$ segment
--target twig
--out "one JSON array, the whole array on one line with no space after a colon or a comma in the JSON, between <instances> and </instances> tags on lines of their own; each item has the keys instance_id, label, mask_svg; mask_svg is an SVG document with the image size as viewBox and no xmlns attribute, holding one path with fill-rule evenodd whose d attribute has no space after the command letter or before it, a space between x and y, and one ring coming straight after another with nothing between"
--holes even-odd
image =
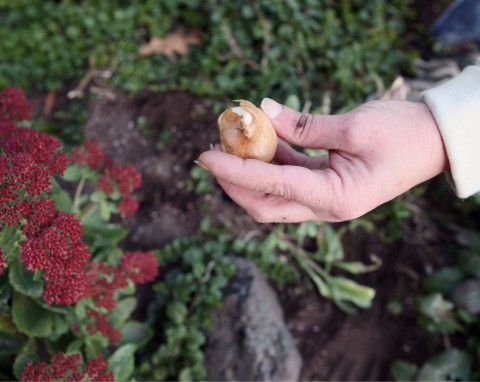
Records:
<instances>
[{"instance_id":1,"label":"twig","mask_svg":"<svg viewBox=\"0 0 480 382\"><path fill-rule=\"evenodd\" d=\"M99 77L106 78L110 78L113 73L109 70L99 70L90 68L85 74L84 76L76 87L76 88L72 90L67 93L67 97L70 99L79 98L83 97L85 89L87 88L91 81Z\"/></svg>"},{"instance_id":2,"label":"twig","mask_svg":"<svg viewBox=\"0 0 480 382\"><path fill-rule=\"evenodd\" d=\"M199 280L201 283L205 283L206 282L210 279L213 268L214 270L215 265L215 261L212 260L208 262L204 276Z\"/></svg>"},{"instance_id":3,"label":"twig","mask_svg":"<svg viewBox=\"0 0 480 382\"><path fill-rule=\"evenodd\" d=\"M256 62L244 56L229 26L222 22L221 28L225 36L227 41L230 48L230 52L228 54L220 56L220 61L226 61L231 58L236 58L245 65L250 67L256 70L260 70L261 66Z\"/></svg>"},{"instance_id":4,"label":"twig","mask_svg":"<svg viewBox=\"0 0 480 382\"><path fill-rule=\"evenodd\" d=\"M107 88L104 88L96 86L91 86L90 88L90 92L92 93L100 96L111 101L115 101L116 100L116 96L114 92L111 90Z\"/></svg>"}]
</instances>

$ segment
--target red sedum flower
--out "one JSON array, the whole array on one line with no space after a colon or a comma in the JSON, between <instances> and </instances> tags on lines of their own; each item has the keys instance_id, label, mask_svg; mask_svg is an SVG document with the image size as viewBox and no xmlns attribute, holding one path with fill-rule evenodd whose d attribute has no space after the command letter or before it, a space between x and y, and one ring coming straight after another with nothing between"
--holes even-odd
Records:
<instances>
[{"instance_id":1,"label":"red sedum flower","mask_svg":"<svg viewBox=\"0 0 480 382\"><path fill-rule=\"evenodd\" d=\"M77 163L82 165L86 165L92 169L98 170L111 163L110 161L99 144L89 141L84 144L82 148L76 148L72 150L73 158Z\"/></svg>"},{"instance_id":2,"label":"red sedum flower","mask_svg":"<svg viewBox=\"0 0 480 382\"><path fill-rule=\"evenodd\" d=\"M111 344L114 345L120 340L121 336L121 331L115 328L108 323L108 314L97 311L96 310L87 308L87 317L90 321L88 325L87 324L87 329L90 334L100 333L108 338Z\"/></svg>"},{"instance_id":3,"label":"red sedum flower","mask_svg":"<svg viewBox=\"0 0 480 382\"><path fill-rule=\"evenodd\" d=\"M112 311L117 304L115 297L117 291L126 287L129 281L139 284L155 280L158 273L159 265L154 252L127 252L122 255L119 265L111 265L106 263L93 261L89 263L86 269L86 273L87 285L84 297L93 299L94 307L88 309L87 314L89 321L87 328L90 334L100 333L109 338L110 342L114 344L120 339L121 333L110 325L108 321L108 312Z\"/></svg>"},{"instance_id":4,"label":"red sedum flower","mask_svg":"<svg viewBox=\"0 0 480 382\"><path fill-rule=\"evenodd\" d=\"M83 269L91 255L86 244L81 241L82 235L82 228L80 222L75 216L65 213L57 213L52 220L42 227L42 218L55 215L51 210L45 215L37 217L40 225L36 226L31 223L26 231L27 241L23 243L21 257L27 271L44 270L45 288L43 298L48 304L73 304L82 297L85 290L86 282ZM44 204L48 206L49 202Z\"/></svg>"},{"instance_id":5,"label":"red sedum flower","mask_svg":"<svg viewBox=\"0 0 480 382\"><path fill-rule=\"evenodd\" d=\"M131 165L122 166L114 164L97 143L89 141L85 143L83 147L77 148L72 151L74 160L81 166L86 166L93 170L97 171L99 176L96 185L98 191L104 192L107 196L111 196L116 191L118 194L112 197L115 201L120 193L121 199L118 205L118 211L121 216L125 217L132 216L138 209L138 201L132 197L132 193L141 185L141 174Z\"/></svg>"},{"instance_id":6,"label":"red sedum flower","mask_svg":"<svg viewBox=\"0 0 480 382\"><path fill-rule=\"evenodd\" d=\"M51 357L50 364L44 362L34 365L32 361L28 362L21 374L21 381L56 381L60 380L71 381L114 381L113 371L107 372L108 364L103 358L100 353L97 358L89 360L83 368L80 354L76 354L66 355L60 352Z\"/></svg>"},{"instance_id":7,"label":"red sedum flower","mask_svg":"<svg viewBox=\"0 0 480 382\"><path fill-rule=\"evenodd\" d=\"M122 256L121 263L121 268L125 275L136 284L140 284L152 281L154 281L158 273L158 262L156 257L153 252L143 252L137 251L135 252L127 252Z\"/></svg>"},{"instance_id":8,"label":"red sedum flower","mask_svg":"<svg viewBox=\"0 0 480 382\"><path fill-rule=\"evenodd\" d=\"M6 259L4 258L2 249L0 247L0 275L1 275L6 267L7 263Z\"/></svg>"},{"instance_id":9,"label":"red sedum flower","mask_svg":"<svg viewBox=\"0 0 480 382\"><path fill-rule=\"evenodd\" d=\"M127 196L122 199L118 205L118 210L120 214L124 217L128 217L134 215L138 209L139 205L137 200L131 197Z\"/></svg>"},{"instance_id":10,"label":"red sedum flower","mask_svg":"<svg viewBox=\"0 0 480 382\"><path fill-rule=\"evenodd\" d=\"M38 132L29 128L16 126L13 122L30 118L31 107L20 89L8 88L0 93L0 232L7 226L18 226L26 239L21 246L21 258L27 270L32 271L40 270L44 272L45 288L43 298L47 303L66 304L74 303L82 297L86 283L83 268L90 257L90 253L87 247L82 241L82 226L74 215L58 212L52 200L46 196L51 192L50 176L63 173L70 160L66 154L60 151L61 145L58 139L48 134ZM0 269L3 270L7 265L6 259L2 256Z\"/></svg>"},{"instance_id":11,"label":"red sedum flower","mask_svg":"<svg viewBox=\"0 0 480 382\"><path fill-rule=\"evenodd\" d=\"M0 122L5 121L14 121L31 120L31 115L32 107L30 103L26 100L23 90L18 88L10 87L6 87L0 94Z\"/></svg>"}]
</instances>

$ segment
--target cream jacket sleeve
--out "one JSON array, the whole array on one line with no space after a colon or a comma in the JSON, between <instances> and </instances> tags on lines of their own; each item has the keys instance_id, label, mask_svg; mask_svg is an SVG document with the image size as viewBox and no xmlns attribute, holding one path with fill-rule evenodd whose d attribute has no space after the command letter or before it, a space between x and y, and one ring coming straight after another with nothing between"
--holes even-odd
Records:
<instances>
[{"instance_id":1,"label":"cream jacket sleeve","mask_svg":"<svg viewBox=\"0 0 480 382\"><path fill-rule=\"evenodd\" d=\"M441 133L445 146L450 165L450 172L452 183L458 197L466 198L480 191L480 66L469 66L463 70L461 74L449 81L435 88L423 92L423 98L433 114Z\"/></svg>"}]
</instances>

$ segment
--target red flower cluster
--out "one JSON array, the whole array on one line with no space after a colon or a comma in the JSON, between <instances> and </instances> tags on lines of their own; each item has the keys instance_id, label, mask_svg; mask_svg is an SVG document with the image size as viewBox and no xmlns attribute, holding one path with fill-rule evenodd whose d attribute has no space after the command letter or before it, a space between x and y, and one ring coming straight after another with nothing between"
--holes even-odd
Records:
<instances>
[{"instance_id":1,"label":"red flower cluster","mask_svg":"<svg viewBox=\"0 0 480 382\"><path fill-rule=\"evenodd\" d=\"M87 317L89 320L87 327L87 331L91 334L99 333L107 337L112 345L115 345L121 338L121 331L111 326L108 320L108 315L95 310L88 307L87 312Z\"/></svg>"},{"instance_id":2,"label":"red flower cluster","mask_svg":"<svg viewBox=\"0 0 480 382\"><path fill-rule=\"evenodd\" d=\"M125 217L133 215L138 210L138 203L130 194L141 185L141 174L131 165L122 166L114 164L97 143L93 142L86 142L83 147L72 150L74 160L81 165L85 165L92 169L100 172L101 176L97 184L98 190L103 192L108 196L112 195L116 189L122 198L118 206L119 213Z\"/></svg>"},{"instance_id":3,"label":"red flower cluster","mask_svg":"<svg viewBox=\"0 0 480 382\"><path fill-rule=\"evenodd\" d=\"M158 273L158 263L156 257L153 252L144 252L137 251L133 252L126 252L121 259L121 271L125 278L132 280L136 284L141 284L155 280Z\"/></svg>"},{"instance_id":4,"label":"red flower cluster","mask_svg":"<svg viewBox=\"0 0 480 382\"><path fill-rule=\"evenodd\" d=\"M31 104L27 101L22 90L18 88L10 87L6 87L0 94L0 122L7 122L29 120L31 119L31 112L32 108Z\"/></svg>"},{"instance_id":5,"label":"red flower cluster","mask_svg":"<svg viewBox=\"0 0 480 382\"><path fill-rule=\"evenodd\" d=\"M73 159L80 165L86 165L92 169L99 170L106 166L108 167L112 165L111 161L105 154L101 147L97 143L93 142L86 142L82 148L76 148L72 150Z\"/></svg>"},{"instance_id":6,"label":"red flower cluster","mask_svg":"<svg viewBox=\"0 0 480 382\"><path fill-rule=\"evenodd\" d=\"M92 334L98 332L108 337L113 345L120 339L120 331L111 327L107 320L109 312L114 309L117 303L115 299L115 292L127 286L130 280L136 284L140 284L155 280L158 273L159 266L156 258L153 252L138 252L127 252L122 256L120 264L116 266L101 262L90 262L86 269L87 286L84 297L89 297L93 299L96 309L88 309L87 316L91 321L88 325L87 330Z\"/></svg>"},{"instance_id":7,"label":"red flower cluster","mask_svg":"<svg viewBox=\"0 0 480 382\"><path fill-rule=\"evenodd\" d=\"M21 381L56 381L60 380L71 381L114 381L113 371L107 372L108 362L104 360L100 353L97 358L89 360L83 369L80 354L66 355L62 353L58 353L51 358L51 363L49 364L42 362L36 365L31 361L26 365L21 374Z\"/></svg>"},{"instance_id":8,"label":"red flower cluster","mask_svg":"<svg viewBox=\"0 0 480 382\"><path fill-rule=\"evenodd\" d=\"M31 106L20 89L8 88L0 92L0 231L7 226L18 225L26 239L22 246L21 258L28 271L43 270L45 277L45 289L43 298L47 303L68 304L74 303L82 297L85 286L85 277L82 271L90 255L87 246L81 242L82 228L80 222L72 215L57 212L52 200L44 196L51 191L50 177L65 170L69 160L66 154L60 150L60 141L53 136L26 128L16 126L13 122L30 118ZM6 260L3 254L0 258L0 273L6 266Z\"/></svg>"},{"instance_id":9,"label":"red flower cluster","mask_svg":"<svg viewBox=\"0 0 480 382\"><path fill-rule=\"evenodd\" d=\"M31 236L30 232L27 232L27 240L22 246L22 260L29 271L44 270L45 289L42 299L49 304L71 304L76 302L82 297L85 290L86 280L83 269L91 255L87 246L82 241L82 228L80 222L72 215L64 213L57 213L52 221L35 236ZM32 227L33 231L39 227Z\"/></svg>"},{"instance_id":10,"label":"red flower cluster","mask_svg":"<svg viewBox=\"0 0 480 382\"><path fill-rule=\"evenodd\" d=\"M7 260L4 258L2 249L0 247L0 274L2 274L4 269L6 268L7 264Z\"/></svg>"}]
</instances>

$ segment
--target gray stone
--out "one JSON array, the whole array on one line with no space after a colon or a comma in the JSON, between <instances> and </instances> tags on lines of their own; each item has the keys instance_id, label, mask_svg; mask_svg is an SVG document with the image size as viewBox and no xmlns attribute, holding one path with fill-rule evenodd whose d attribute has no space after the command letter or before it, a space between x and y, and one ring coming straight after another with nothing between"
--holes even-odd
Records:
<instances>
[{"instance_id":1,"label":"gray stone","mask_svg":"<svg viewBox=\"0 0 480 382\"><path fill-rule=\"evenodd\" d=\"M223 307L214 313L214 326L208 338L205 354L206 359L207 379L211 381L297 381L301 373L302 359L283 318L283 312L274 291L255 266L243 258L233 258L237 269L236 274L225 289Z\"/></svg>"}]
</instances>

